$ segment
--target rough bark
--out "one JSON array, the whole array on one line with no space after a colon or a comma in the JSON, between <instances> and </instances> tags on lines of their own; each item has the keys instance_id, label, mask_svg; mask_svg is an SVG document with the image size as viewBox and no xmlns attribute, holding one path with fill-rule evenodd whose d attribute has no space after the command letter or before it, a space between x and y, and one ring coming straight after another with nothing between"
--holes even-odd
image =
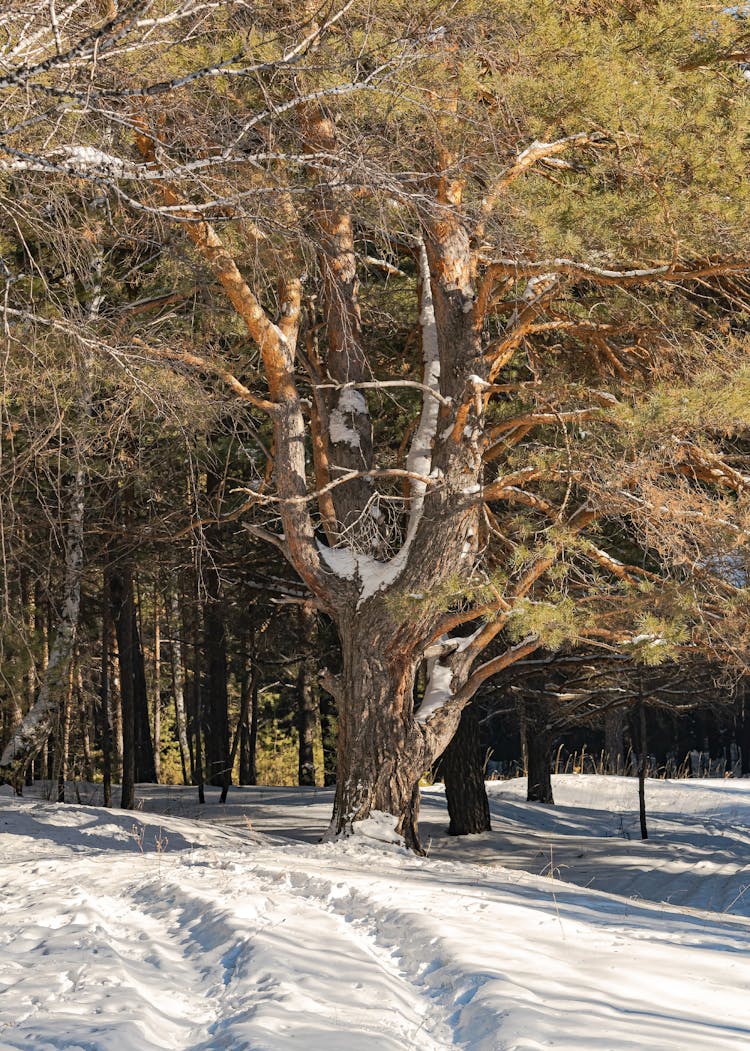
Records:
<instances>
[{"instance_id":1,"label":"rough bark","mask_svg":"<svg viewBox=\"0 0 750 1051\"><path fill-rule=\"evenodd\" d=\"M491 830L490 811L484 780L484 758L481 747L479 723L474 706L470 704L463 710L457 731L443 754L440 767L444 782L450 822L448 831L450 835L460 835L477 834Z\"/></svg>"},{"instance_id":2,"label":"rough bark","mask_svg":"<svg viewBox=\"0 0 750 1051\"><path fill-rule=\"evenodd\" d=\"M527 767L527 801L548 804L554 804L551 775L553 736L548 728L550 715L549 704L542 694L526 696L524 704L525 710L524 725Z\"/></svg>"},{"instance_id":3,"label":"rough bark","mask_svg":"<svg viewBox=\"0 0 750 1051\"><path fill-rule=\"evenodd\" d=\"M615 708L605 714L605 757L606 769L609 774L622 774L624 770L624 735L627 722L625 708Z\"/></svg>"}]
</instances>

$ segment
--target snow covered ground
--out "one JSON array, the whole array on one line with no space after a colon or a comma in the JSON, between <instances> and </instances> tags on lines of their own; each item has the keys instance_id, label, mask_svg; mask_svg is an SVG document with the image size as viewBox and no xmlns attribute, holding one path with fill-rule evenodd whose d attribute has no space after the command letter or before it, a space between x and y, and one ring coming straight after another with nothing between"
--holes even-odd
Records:
<instances>
[{"instance_id":1,"label":"snow covered ground","mask_svg":"<svg viewBox=\"0 0 750 1051\"><path fill-rule=\"evenodd\" d=\"M317 845L331 808L328 790L234 789L226 808L212 802L199 809L192 790L141 785L142 810L131 812L13 799L7 788L0 790L0 1051L283 1051L298 1048L308 1051L522 1051L556 1048L577 1051L739 1051L750 1046L750 781L648 782L651 839L639 840L635 780L573 776L555 778L556 808L526 805L522 781L490 783L494 833L457 840L445 837L446 816L440 788L424 790L421 829L430 856L418 860L398 847L360 836L339 845ZM81 798L94 804L98 789L91 787Z\"/></svg>"}]
</instances>

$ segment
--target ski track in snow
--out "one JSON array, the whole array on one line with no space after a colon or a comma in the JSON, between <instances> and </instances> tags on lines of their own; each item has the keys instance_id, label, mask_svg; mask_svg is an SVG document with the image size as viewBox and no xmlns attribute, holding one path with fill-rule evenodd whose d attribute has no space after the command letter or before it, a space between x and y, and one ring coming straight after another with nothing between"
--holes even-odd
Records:
<instances>
[{"instance_id":1,"label":"ski track in snow","mask_svg":"<svg viewBox=\"0 0 750 1051\"><path fill-rule=\"evenodd\" d=\"M528 808L514 782L491 785L495 833L456 842L441 836L436 821L442 802L439 790L426 793L426 825L433 830L435 855L421 860L394 846L354 839L337 845L289 844L297 826L304 839L319 818L308 794L289 792L287 814L275 814L263 792L234 793L245 809L222 826L207 820L46 804L0 796L0 1051L323 1051L561 1051L733 1051L750 1045L750 781L650 785L654 837L645 844L623 838L634 783L622 779L560 778L558 808ZM179 810L179 791L151 789L151 803ZM257 834L259 824L284 826L287 839ZM250 800L256 800L252 829L244 821Z\"/></svg>"},{"instance_id":2,"label":"ski track in snow","mask_svg":"<svg viewBox=\"0 0 750 1051\"><path fill-rule=\"evenodd\" d=\"M293 892L284 876L256 877L245 861L230 862L229 869L241 879L227 883L226 862L198 863L161 861L157 876L152 858L143 858L141 878L133 879L133 861L102 859L87 867L86 879L103 889L95 895L82 888L77 874L57 881L54 900L46 902L48 863L23 866L27 892L19 901L16 875L13 906L4 910L4 925L18 925L12 941L0 945L0 1048L42 1051L151 1051L158 1048L173 1051L273 1051L293 1045L311 1048L399 1051L407 1046L442 1051L454 1043L430 1036L435 1029L434 1006L402 973L391 954L380 950L368 933ZM303 936L312 928L312 944ZM223 907L215 906L218 891ZM61 897L68 905L60 912Z\"/></svg>"}]
</instances>

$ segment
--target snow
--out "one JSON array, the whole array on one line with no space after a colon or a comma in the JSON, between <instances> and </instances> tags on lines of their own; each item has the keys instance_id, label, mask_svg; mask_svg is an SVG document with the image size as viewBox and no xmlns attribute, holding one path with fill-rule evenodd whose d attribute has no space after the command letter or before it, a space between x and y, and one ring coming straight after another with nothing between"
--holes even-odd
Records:
<instances>
[{"instance_id":1,"label":"snow","mask_svg":"<svg viewBox=\"0 0 750 1051\"><path fill-rule=\"evenodd\" d=\"M733 1051L750 1045L750 780L647 781L651 839L638 840L637 783L633 778L555 777L556 808L524 803L524 782L490 782L494 832L474 837L448 838L442 789L424 789L422 833L430 855L417 859L398 846L363 834L332 845L316 843L330 819L331 789L231 789L227 807L218 806L218 790L209 789L206 807L197 806L194 789L138 786L143 810L128 812L15 798L0 788L0 1050L5 1051L292 1051L448 1051L561 1051ZM364 829L377 835L392 828L393 818L374 814Z\"/></svg>"},{"instance_id":2,"label":"snow","mask_svg":"<svg viewBox=\"0 0 750 1051\"><path fill-rule=\"evenodd\" d=\"M453 671L450 665L441 664L439 656L434 656L427 659L426 686L422 702L416 714L416 720L423 724L452 697L452 685Z\"/></svg>"},{"instance_id":3,"label":"snow","mask_svg":"<svg viewBox=\"0 0 750 1051\"><path fill-rule=\"evenodd\" d=\"M329 435L332 442L336 444L345 444L353 448L361 448L360 434L350 425L351 418L356 415L366 415L368 411L367 404L362 394L354 388L345 388L339 396L337 408L333 409L329 418Z\"/></svg>"}]
</instances>

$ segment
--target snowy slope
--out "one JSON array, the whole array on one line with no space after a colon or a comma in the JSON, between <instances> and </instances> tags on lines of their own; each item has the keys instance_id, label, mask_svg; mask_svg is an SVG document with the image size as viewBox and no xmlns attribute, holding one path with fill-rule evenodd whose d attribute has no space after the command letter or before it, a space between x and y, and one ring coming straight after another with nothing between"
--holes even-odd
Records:
<instances>
[{"instance_id":1,"label":"snowy slope","mask_svg":"<svg viewBox=\"0 0 750 1051\"><path fill-rule=\"evenodd\" d=\"M556 809L526 805L521 782L491 783L494 833L457 841L443 835L446 821L440 789L425 791L422 830L431 855L420 860L391 845L360 837L343 844L316 845L331 806L329 792L273 789L236 789L225 809L210 803L200 813L190 790L140 786L145 809L131 813L16 799L0 790L0 1051L153 1051L288 1051L440 1051L451 1048L491 1051L555 1048L571 1051L726 1051L750 1045L750 781L649 782L651 840L637 841L634 780L570 776L555 779Z\"/></svg>"}]
</instances>

